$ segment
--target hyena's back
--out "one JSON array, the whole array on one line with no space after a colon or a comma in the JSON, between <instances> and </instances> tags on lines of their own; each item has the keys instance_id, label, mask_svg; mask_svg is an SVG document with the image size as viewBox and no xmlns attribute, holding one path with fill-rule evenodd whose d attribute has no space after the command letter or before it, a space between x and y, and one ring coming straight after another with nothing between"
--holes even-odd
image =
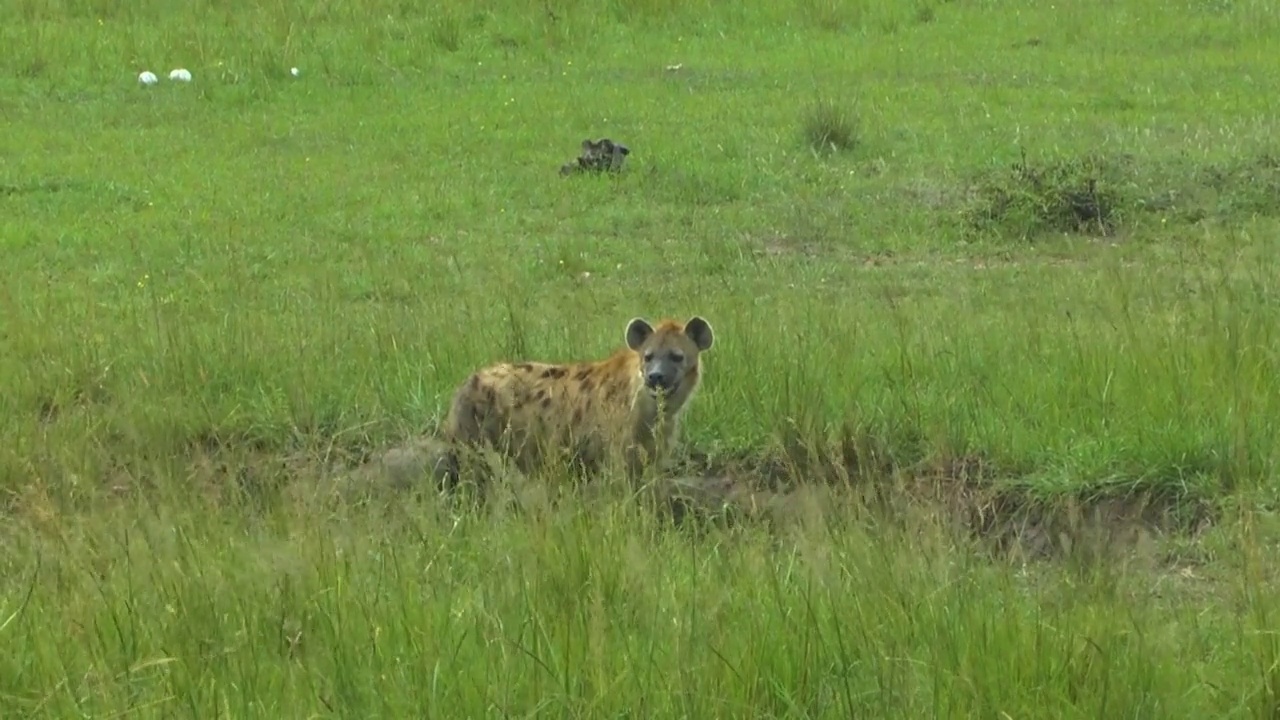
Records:
<instances>
[{"instance_id":1,"label":"hyena's back","mask_svg":"<svg viewBox=\"0 0 1280 720\"><path fill-rule=\"evenodd\" d=\"M627 409L625 386L609 387L601 379L599 366L591 363L565 364L529 363L503 363L475 372L455 394L445 428L449 440L467 445L489 445L511 457L522 471L529 472L550 453L561 454L593 466L602 450L602 436L619 429L612 427Z\"/></svg>"}]
</instances>

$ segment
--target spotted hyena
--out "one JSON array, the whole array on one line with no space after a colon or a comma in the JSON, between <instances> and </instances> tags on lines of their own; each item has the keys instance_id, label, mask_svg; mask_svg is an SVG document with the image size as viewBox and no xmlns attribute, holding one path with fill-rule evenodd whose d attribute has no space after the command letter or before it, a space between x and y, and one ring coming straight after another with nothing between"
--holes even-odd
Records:
<instances>
[{"instance_id":1,"label":"spotted hyena","mask_svg":"<svg viewBox=\"0 0 1280 720\"><path fill-rule=\"evenodd\" d=\"M603 138L595 143L589 138L582 141L580 156L573 162L567 163L561 167L561 175L568 175L578 172L620 172L626 156L630 154L630 148L620 143L616 143L608 138Z\"/></svg>"},{"instance_id":2,"label":"spotted hyena","mask_svg":"<svg viewBox=\"0 0 1280 720\"><path fill-rule=\"evenodd\" d=\"M713 345L713 327L698 315L684 323L666 319L654 326L642 318L632 319L625 329L625 346L604 360L562 364L531 362L496 364L473 373L456 391L442 428L442 440L455 450L454 461L448 468L437 468L437 477L451 485L458 480L456 449L488 447L511 460L522 472L529 473L549 462L566 461L590 475L617 460L630 479L637 481L646 469L664 462L677 436L680 416L697 389L700 381L700 355Z\"/></svg>"}]
</instances>

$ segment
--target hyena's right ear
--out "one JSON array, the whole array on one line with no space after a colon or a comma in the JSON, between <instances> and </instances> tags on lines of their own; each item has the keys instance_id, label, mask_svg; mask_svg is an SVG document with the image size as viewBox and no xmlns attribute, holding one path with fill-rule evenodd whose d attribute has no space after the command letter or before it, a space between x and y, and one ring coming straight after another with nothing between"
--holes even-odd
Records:
<instances>
[{"instance_id":1,"label":"hyena's right ear","mask_svg":"<svg viewBox=\"0 0 1280 720\"><path fill-rule=\"evenodd\" d=\"M581 143L581 155L590 157L597 149L597 146L589 137Z\"/></svg>"},{"instance_id":2,"label":"hyena's right ear","mask_svg":"<svg viewBox=\"0 0 1280 720\"><path fill-rule=\"evenodd\" d=\"M638 351L653 333L654 329L647 321L642 318L637 317L630 321L626 330L626 341L629 348L634 351Z\"/></svg>"}]
</instances>

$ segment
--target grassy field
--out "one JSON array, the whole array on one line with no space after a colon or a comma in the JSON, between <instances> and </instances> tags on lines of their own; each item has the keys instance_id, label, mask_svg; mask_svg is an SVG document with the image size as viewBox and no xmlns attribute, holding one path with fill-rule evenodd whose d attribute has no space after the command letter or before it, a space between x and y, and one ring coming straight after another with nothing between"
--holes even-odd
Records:
<instances>
[{"instance_id":1,"label":"grassy field","mask_svg":"<svg viewBox=\"0 0 1280 720\"><path fill-rule=\"evenodd\" d=\"M1280 6L1259 0L1033 2L1029 0L697 2L647 0L445 3L339 0L314 3L18 0L0 7L0 246L5 279L0 292L0 717L1098 717L1275 718L1280 711L1280 517L1280 137L1274 106ZM453 388L475 366L505 358L599 358L620 345L629 318L700 315L717 329L703 387L685 422L691 466L734 467L733 486L763 503L762 521L672 530L633 503L608 493L462 513L425 495L381 493L365 503L331 496L331 479L434 427ZM632 148L622 174L559 176L583 139L607 136ZM165 80L175 66L191 70L190 84Z\"/></svg>"}]
</instances>

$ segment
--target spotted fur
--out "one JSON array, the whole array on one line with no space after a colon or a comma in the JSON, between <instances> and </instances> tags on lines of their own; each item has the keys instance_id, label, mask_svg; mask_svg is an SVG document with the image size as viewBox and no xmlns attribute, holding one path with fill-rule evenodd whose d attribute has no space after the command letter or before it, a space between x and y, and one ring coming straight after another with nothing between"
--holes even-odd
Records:
<instances>
[{"instance_id":1,"label":"spotted fur","mask_svg":"<svg viewBox=\"0 0 1280 720\"><path fill-rule=\"evenodd\" d=\"M714 338L710 323L697 315L684 323L668 319L653 326L642 318L633 319L625 329L625 346L604 360L559 364L539 362L503 362L476 371L456 390L442 428L442 437L451 447L490 448L513 461L522 472L531 473L548 463L566 460L591 475L617 460L630 479L639 479L647 469L663 464L678 436L680 418L699 386L701 378L701 354L711 348ZM450 469L448 479L457 481L456 462Z\"/></svg>"}]
</instances>

